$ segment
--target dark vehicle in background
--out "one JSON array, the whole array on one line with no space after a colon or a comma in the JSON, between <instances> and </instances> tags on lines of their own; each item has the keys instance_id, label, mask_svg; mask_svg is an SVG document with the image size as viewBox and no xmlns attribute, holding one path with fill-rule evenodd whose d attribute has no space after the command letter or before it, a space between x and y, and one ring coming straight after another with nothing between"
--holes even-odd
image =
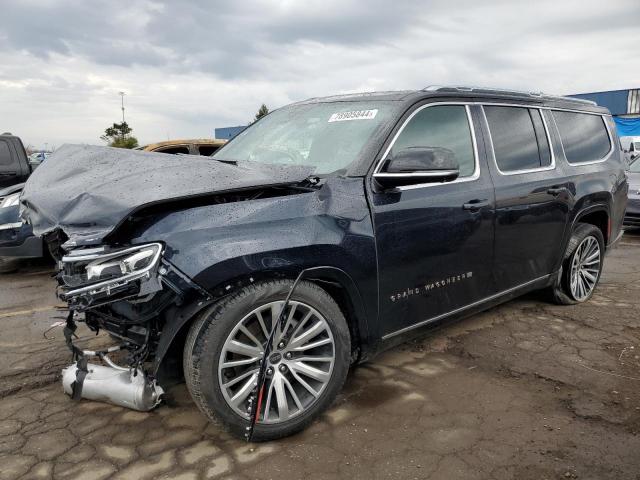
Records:
<instances>
[{"instance_id":1,"label":"dark vehicle in background","mask_svg":"<svg viewBox=\"0 0 640 480\"><path fill-rule=\"evenodd\" d=\"M22 183L0 191L0 273L9 273L18 269L22 260L40 258L44 256L47 250L41 238L34 236L30 225L23 222L19 215L18 199L24 184ZM151 144L138 148L143 151L173 154L183 154L209 156L225 144L226 140L204 139L194 139L192 140L173 140ZM40 152L32 155L28 163L32 171L52 155L48 152ZM3 207L2 200L4 196L6 200ZM21 142L16 136L13 141ZM2 147L0 143L0 152Z\"/></svg>"},{"instance_id":2,"label":"dark vehicle in background","mask_svg":"<svg viewBox=\"0 0 640 480\"><path fill-rule=\"evenodd\" d=\"M24 146L20 138L9 133L4 133L0 135L0 189L6 188L19 183L24 183L30 175L32 171Z\"/></svg>"},{"instance_id":3,"label":"dark vehicle in background","mask_svg":"<svg viewBox=\"0 0 640 480\"><path fill-rule=\"evenodd\" d=\"M636 157L632 162L629 168L628 177L629 188L628 201L624 219L624 225L628 227L640 228L640 158Z\"/></svg>"},{"instance_id":4,"label":"dark vehicle in background","mask_svg":"<svg viewBox=\"0 0 640 480\"><path fill-rule=\"evenodd\" d=\"M42 256L42 240L34 238L30 226L23 223L18 214L19 209L18 200L24 183L37 165L32 163L27 154L20 138L9 133L3 133L0 137L0 273L5 273L15 270L18 266L18 258L29 258Z\"/></svg>"},{"instance_id":5,"label":"dark vehicle in background","mask_svg":"<svg viewBox=\"0 0 640 480\"><path fill-rule=\"evenodd\" d=\"M167 369L181 365L190 393L201 411L241 436L248 430L251 410L257 408L256 440L274 439L301 430L330 405L342 386L350 367L441 322L467 316L535 289L545 289L560 305L588 301L600 278L605 252L620 238L628 188L619 140L609 111L583 100L498 90L435 86L419 91L377 93L313 99L278 109L247 128L206 162L194 158L188 171L176 169L169 157L132 158L71 146L67 161L53 169L46 162L34 175L22 194L23 214L59 255L59 294L91 329L105 329L130 349L131 368L139 368L151 389ZM263 359L266 363L266 384L257 391ZM64 188L42 189L66 177Z\"/></svg>"},{"instance_id":6,"label":"dark vehicle in background","mask_svg":"<svg viewBox=\"0 0 640 480\"><path fill-rule=\"evenodd\" d=\"M44 252L42 239L33 235L32 228L19 217L19 198L25 183L21 183L0 190L0 273L8 273L17 270L21 259L30 258L39 258L43 257Z\"/></svg>"}]
</instances>

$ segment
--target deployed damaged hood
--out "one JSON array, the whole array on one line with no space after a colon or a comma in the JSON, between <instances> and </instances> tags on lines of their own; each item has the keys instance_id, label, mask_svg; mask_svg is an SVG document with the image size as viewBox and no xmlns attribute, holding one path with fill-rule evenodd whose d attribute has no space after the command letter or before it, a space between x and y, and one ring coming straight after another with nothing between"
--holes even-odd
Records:
<instances>
[{"instance_id":1,"label":"deployed damaged hood","mask_svg":"<svg viewBox=\"0 0 640 480\"><path fill-rule=\"evenodd\" d=\"M94 244L99 242L131 214L142 207L175 200L258 187L293 184L304 180L312 174L313 168L301 166L269 165L250 162L240 162L236 165L198 156L183 156L83 145L64 145L43 163L31 176L26 184L21 197L21 216L31 224L36 235L42 235L59 228L63 230L72 245Z\"/></svg>"}]
</instances>

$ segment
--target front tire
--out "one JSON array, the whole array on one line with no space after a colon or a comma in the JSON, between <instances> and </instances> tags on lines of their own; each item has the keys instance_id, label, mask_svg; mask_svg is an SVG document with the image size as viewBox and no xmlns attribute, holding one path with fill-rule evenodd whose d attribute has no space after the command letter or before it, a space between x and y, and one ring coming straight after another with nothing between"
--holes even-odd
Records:
<instances>
[{"instance_id":1,"label":"front tire","mask_svg":"<svg viewBox=\"0 0 640 480\"><path fill-rule=\"evenodd\" d=\"M256 441L272 440L293 434L305 428L332 403L344 384L349 369L351 341L346 320L334 299L325 291L314 283L301 281L294 292L287 311L284 332L277 331L268 365L273 369L266 381L262 406L253 436ZM257 370L272 323L276 319L292 284L291 279L261 282L244 288L234 295L217 303L199 316L189 331L184 350L184 370L187 386L197 406L214 422L219 421L235 435L243 437L249 423L248 404L257 376Z\"/></svg>"},{"instance_id":2,"label":"front tire","mask_svg":"<svg viewBox=\"0 0 640 480\"><path fill-rule=\"evenodd\" d=\"M570 305L585 302L591 298L600 279L602 271L605 251L604 238L600 229L590 224L578 223L575 228L567 247L561 270L555 283L551 288L552 297L555 302L562 305Z\"/></svg>"}]
</instances>

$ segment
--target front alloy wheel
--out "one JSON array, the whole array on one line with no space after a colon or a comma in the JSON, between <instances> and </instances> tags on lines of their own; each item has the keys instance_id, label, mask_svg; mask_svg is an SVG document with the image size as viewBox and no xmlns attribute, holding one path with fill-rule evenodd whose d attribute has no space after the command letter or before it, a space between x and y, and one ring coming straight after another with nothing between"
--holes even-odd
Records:
<instances>
[{"instance_id":1,"label":"front alloy wheel","mask_svg":"<svg viewBox=\"0 0 640 480\"><path fill-rule=\"evenodd\" d=\"M331 377L335 360L335 346L332 332L325 318L314 308L302 302L291 301L287 308L285 325L281 330L278 324L274 340L273 349L267 361L267 375L264 392L264 401L257 420L267 424L283 422L303 413L320 397ZM218 365L218 380L224 397L229 406L239 415L249 419L249 400L256 381L260 363L268 337L279 317L284 301L276 301L256 308L243 318L231 332L224 343Z\"/></svg>"},{"instance_id":2,"label":"front alloy wheel","mask_svg":"<svg viewBox=\"0 0 640 480\"><path fill-rule=\"evenodd\" d=\"M256 441L272 440L298 432L307 426L331 404L342 387L350 367L351 349L350 333L345 317L335 300L317 284L302 280L298 285L285 312L285 324L283 328L277 327L272 351L268 359L268 367L261 407L252 438ZM261 282L245 287L202 312L191 327L184 346L184 369L187 386L197 406L213 421L219 421L234 434L243 438L249 423L249 400L256 391L257 375L267 339L278 318L293 281L283 279Z\"/></svg>"}]
</instances>

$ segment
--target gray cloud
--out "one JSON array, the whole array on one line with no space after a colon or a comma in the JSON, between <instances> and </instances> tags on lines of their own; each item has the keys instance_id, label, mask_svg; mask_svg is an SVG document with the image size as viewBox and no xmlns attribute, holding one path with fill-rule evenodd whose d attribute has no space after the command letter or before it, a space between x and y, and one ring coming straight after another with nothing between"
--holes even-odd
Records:
<instances>
[{"instance_id":1,"label":"gray cloud","mask_svg":"<svg viewBox=\"0 0 640 480\"><path fill-rule=\"evenodd\" d=\"M298 2L293 0L246 0L242 2L123 0L5 0L0 21L0 114L0 130L13 130L35 143L73 141L97 142L101 130L119 116L117 91L125 89L129 119L141 140L151 141L171 136L211 136L214 127L247 122L262 101L273 107L304 98L356 90L418 88L431 84L483 84L563 93L601 89L634 87L640 72L636 59L638 0L527 1L415 0L392 2L385 0L331 0Z\"/></svg>"}]
</instances>

